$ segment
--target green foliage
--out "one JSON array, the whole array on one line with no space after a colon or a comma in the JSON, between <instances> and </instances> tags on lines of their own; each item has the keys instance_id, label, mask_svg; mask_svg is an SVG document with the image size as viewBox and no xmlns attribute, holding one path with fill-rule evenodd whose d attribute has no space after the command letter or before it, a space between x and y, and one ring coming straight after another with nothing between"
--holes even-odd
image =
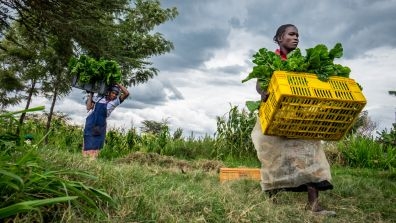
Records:
<instances>
[{"instance_id":1,"label":"green foliage","mask_svg":"<svg viewBox=\"0 0 396 223\"><path fill-rule=\"evenodd\" d=\"M206 136L197 138L190 137L188 138L182 138L168 141L161 154L170 156L174 156L180 158L189 160L204 159L216 159L213 152L217 149L214 139L207 135Z\"/></svg>"},{"instance_id":2,"label":"green foliage","mask_svg":"<svg viewBox=\"0 0 396 223\"><path fill-rule=\"evenodd\" d=\"M257 53L253 55L253 59L252 61L255 65L252 70L245 79L242 80L242 83L254 78L257 78L262 89L267 89L269 82L274 71L278 70L309 73L315 73L321 81L327 81L330 76L336 76L349 77L350 72L350 68L334 63L334 58L341 58L343 54L343 49L341 43L337 43L330 51L324 44L319 44L312 48L306 49L306 55L303 56L299 48L296 49L289 54L286 61L282 60L279 55L275 54L275 53L264 48L259 49Z\"/></svg>"},{"instance_id":3,"label":"green foliage","mask_svg":"<svg viewBox=\"0 0 396 223\"><path fill-rule=\"evenodd\" d=\"M0 113L0 148L1 148L3 144L8 144L13 143L17 144L21 143L19 142L21 137L20 136L16 131L20 126L16 116L24 113L35 112L44 110L45 106L38 106L36 107L17 111Z\"/></svg>"},{"instance_id":4,"label":"green foliage","mask_svg":"<svg viewBox=\"0 0 396 223\"><path fill-rule=\"evenodd\" d=\"M368 137L357 135L351 135L344 140L339 142L338 147L347 163L348 166L355 167L360 167L378 169L390 170L394 170L396 166L396 147L386 146L378 143L370 137Z\"/></svg>"},{"instance_id":5,"label":"green foliage","mask_svg":"<svg viewBox=\"0 0 396 223\"><path fill-rule=\"evenodd\" d=\"M174 137L175 134L181 134L176 130L172 135L166 123L148 121L145 130L151 130L147 132L138 133L135 128L127 129L108 129L105 145L100 154L100 158L106 160L113 160L124 157L137 151L172 156L187 160L198 159L212 159L224 161L231 166L259 166L255 149L251 141L251 132L256 120L256 114L239 109L235 106L231 106L230 111L222 117L217 117L217 131L215 136L193 137ZM336 160L344 161L339 164L348 166L390 169L395 167L394 149L384 136L382 140L369 138L369 130L351 132L344 140L338 142L339 152L330 154ZM49 133L45 131L44 119L39 116L29 116L23 127L21 134L30 134L34 135L33 145L39 144L36 140L42 138L48 133L49 138L48 145L64 151L81 154L83 136L81 127L69 125L61 119L55 118L53 130ZM367 112L362 112L361 119L356 129L372 129L367 124L368 116ZM2 141L1 147L17 145L11 141ZM4 135L4 139L16 137L10 135Z\"/></svg>"},{"instance_id":6,"label":"green foliage","mask_svg":"<svg viewBox=\"0 0 396 223\"><path fill-rule=\"evenodd\" d=\"M120 68L119 64L115 61L111 60L106 60L102 58L98 60L95 59L86 55L81 55L78 59L74 57L71 58L68 65L70 74L73 76L78 76L78 83L84 84L102 82L106 83L106 85L110 85L118 83L121 83L121 77L122 77Z\"/></svg>"},{"instance_id":7,"label":"green foliage","mask_svg":"<svg viewBox=\"0 0 396 223\"><path fill-rule=\"evenodd\" d=\"M96 180L95 176L83 171L70 170L57 167L52 167L46 164L39 156L37 151L32 147L25 147L9 147L4 150L0 151L0 188L1 186L0 196L2 199L0 206L0 219L7 218L14 216L23 216L24 213L30 216L38 222L45 222L46 217L51 216L60 218L54 210L65 208L77 208L82 210L89 215L105 216L104 212L101 210L100 205L106 204L111 205L115 204L113 198L105 192L81 182L82 179Z\"/></svg>"},{"instance_id":8,"label":"green foliage","mask_svg":"<svg viewBox=\"0 0 396 223\"><path fill-rule=\"evenodd\" d=\"M382 132L377 132L379 135L376 139L379 143L386 147L389 147L396 148L396 123L393 123L393 128L392 128L388 131L387 129L380 131Z\"/></svg>"},{"instance_id":9,"label":"green foliage","mask_svg":"<svg viewBox=\"0 0 396 223\"><path fill-rule=\"evenodd\" d=\"M182 138L183 133L183 129L181 128L177 128L175 132L173 134L173 140L177 140Z\"/></svg>"},{"instance_id":10,"label":"green foliage","mask_svg":"<svg viewBox=\"0 0 396 223\"><path fill-rule=\"evenodd\" d=\"M259 182L244 180L219 184L219 167L259 166L253 146L249 152L245 143L250 142L249 136L255 121L255 114L239 110L233 105L227 115L218 119L218 127L223 133L220 138L217 133L215 139L209 136L198 138L192 136L187 138L171 137L168 127L156 135L151 133L139 133L133 128L126 131L122 129L110 129L99 160L91 161L81 156L82 128L70 126L61 119L55 119L54 128L50 133L49 143L46 147L27 145L21 147L5 139L0 142L0 196L3 200L0 204L0 214L5 222L144 222L198 222L203 220L217 222L289 222L294 220L308 222L314 222L324 220L305 211L306 193L279 193L276 198L281 202L276 205L262 193ZM394 149L380 145L375 139L352 136L338 143L339 150L346 161L345 166L332 171L334 190L321 193L321 199L325 205L338 213L338 217L325 220L331 222L393 222L396 218L393 208L396 175L394 169L396 153ZM41 138L46 134L43 119L38 116L29 116L21 132L32 134L35 138ZM355 169L362 166L368 169ZM67 134L72 136L66 140Z\"/></svg>"},{"instance_id":11,"label":"green foliage","mask_svg":"<svg viewBox=\"0 0 396 223\"><path fill-rule=\"evenodd\" d=\"M106 137L106 142L104 148L101 150L100 157L107 159L112 159L125 156L130 153L134 151L135 151L136 147L135 148L137 141L136 142L137 137L137 134L132 130L134 129L129 130L126 136L123 132L118 129L111 129L107 132Z\"/></svg>"},{"instance_id":12,"label":"green foliage","mask_svg":"<svg viewBox=\"0 0 396 223\"><path fill-rule=\"evenodd\" d=\"M37 94L37 90L32 88L39 79L44 77L45 73L42 71L45 63L41 63L42 54L35 52L42 47L42 43L34 43L30 41L25 32L20 26L15 25L9 28L6 35L10 40L1 37L0 46L0 59L2 66L0 66L0 103L4 107L13 105L17 105L23 101L29 94L33 95ZM18 40L19 44L14 43Z\"/></svg>"},{"instance_id":13,"label":"green foliage","mask_svg":"<svg viewBox=\"0 0 396 223\"><path fill-rule=\"evenodd\" d=\"M120 69L123 76L122 80L125 86L145 82L156 75L158 70L152 66L148 58L166 53L173 49L173 44L160 33L153 31L155 27L178 16L176 8L161 8L160 1L140 1L115 0L110 2L77 0L42 1L33 3L29 1L18 1L11 3L1 0L2 10L3 15L0 19L0 32L3 36L0 48L0 61L7 65L0 69L0 101L4 105L14 105L20 103L25 96L20 91L35 95L40 90L47 96L55 99L71 92L70 78L66 71L67 64L73 55L85 54L97 58L106 58L109 62L94 68L108 70L112 70L114 74ZM105 79L106 83L117 82L118 76L115 80ZM20 27L19 31L15 33L14 27ZM14 47L5 47L6 43ZM112 62L116 60L120 67ZM83 77L81 81L86 81L87 77ZM16 63L15 57L20 58ZM50 108L51 113L56 109ZM30 100L33 95L28 95ZM37 86L41 86L38 90Z\"/></svg>"},{"instance_id":14,"label":"green foliage","mask_svg":"<svg viewBox=\"0 0 396 223\"><path fill-rule=\"evenodd\" d=\"M261 102L262 101L246 101L246 106L250 112L253 112L259 110L259 109Z\"/></svg>"},{"instance_id":15,"label":"green foliage","mask_svg":"<svg viewBox=\"0 0 396 223\"><path fill-rule=\"evenodd\" d=\"M253 128L256 121L256 117L255 113L249 112L244 111L246 110L239 111L238 106L232 106L228 113L227 117L217 117L217 125L216 146L215 157L219 159L225 159L233 157L236 158L256 157L256 152L252 143L251 138L251 133Z\"/></svg>"},{"instance_id":16,"label":"green foliage","mask_svg":"<svg viewBox=\"0 0 396 223\"><path fill-rule=\"evenodd\" d=\"M0 219L2 219L25 212L36 211L41 215L40 209L38 207L51 205L56 204L63 202L68 202L70 201L79 198L76 196L68 196L64 197L61 197L44 199L28 201L24 201L16 204L11 205L7 207L3 208L0 209ZM43 218L39 220L43 221Z\"/></svg>"},{"instance_id":17,"label":"green foliage","mask_svg":"<svg viewBox=\"0 0 396 223\"><path fill-rule=\"evenodd\" d=\"M162 133L160 132L167 131L168 125L167 120L163 120L160 122L159 122L152 120L144 120L142 123L141 131L145 133L149 133L151 134L158 135Z\"/></svg>"},{"instance_id":18,"label":"green foliage","mask_svg":"<svg viewBox=\"0 0 396 223\"><path fill-rule=\"evenodd\" d=\"M394 192L396 188L395 180L396 175L388 171L342 167L332 168L333 190L320 192L320 202L328 208L337 212L336 218L315 215L305 209L307 200L306 193L294 193L282 192L276 195L277 204L262 191L259 181L243 180L220 183L217 163L212 170L206 167L212 163L207 162L200 165L198 160L188 161L156 154L140 153L131 153L130 156L112 161L89 161L81 157L54 149L48 150L42 149L41 153L48 163L56 163L68 169L79 170L89 170L99 177L95 183L110 192L118 204L117 209L108 210L106 219L102 220L87 215L82 211L74 209L68 210L64 207L56 212L63 213L68 222L215 222L229 223L252 222L269 222L273 223L294 222L327 222L331 223L346 222L350 223L371 222L377 222L390 223L395 221L396 215L394 208ZM56 219L48 222L63 222ZM106 208L106 204L102 204L101 208ZM27 219L23 222L32 222Z\"/></svg>"},{"instance_id":19,"label":"green foliage","mask_svg":"<svg viewBox=\"0 0 396 223\"><path fill-rule=\"evenodd\" d=\"M112 160L117 158L124 157L131 153L139 151L141 152L161 154L162 155L173 156L184 159L195 159L199 158L208 159L213 159L213 152L215 149L215 140L208 136L201 138L196 138L192 137L188 138L184 138L181 136L177 138L172 137L167 126L157 133L159 134L145 133L140 134L133 128L126 131L119 129L110 129L107 134L105 146L100 153L100 157L104 159L108 159ZM173 134L180 134L177 130Z\"/></svg>"},{"instance_id":20,"label":"green foliage","mask_svg":"<svg viewBox=\"0 0 396 223\"><path fill-rule=\"evenodd\" d=\"M138 0L133 2L125 13L118 17L119 24L117 24L117 34L111 38L109 44L100 47L104 48L106 58L111 58L119 62L122 68L122 73L128 76L123 79L134 85L145 82L157 75L158 71L155 67L151 67L151 63L148 59L171 51L174 47L172 42L168 40L160 33L154 31L155 27L175 18L178 14L176 7L168 8L161 8L161 1L157 0L144 1Z\"/></svg>"}]
</instances>

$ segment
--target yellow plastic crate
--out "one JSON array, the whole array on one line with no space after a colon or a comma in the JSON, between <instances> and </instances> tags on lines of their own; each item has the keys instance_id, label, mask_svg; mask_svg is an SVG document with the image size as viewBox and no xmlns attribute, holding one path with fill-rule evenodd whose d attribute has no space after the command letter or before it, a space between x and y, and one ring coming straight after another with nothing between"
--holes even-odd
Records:
<instances>
[{"instance_id":1,"label":"yellow plastic crate","mask_svg":"<svg viewBox=\"0 0 396 223\"><path fill-rule=\"evenodd\" d=\"M220 182L222 182L230 180L239 180L244 179L257 180L261 180L260 168L220 168Z\"/></svg>"},{"instance_id":2,"label":"yellow plastic crate","mask_svg":"<svg viewBox=\"0 0 396 223\"><path fill-rule=\"evenodd\" d=\"M335 76L330 78L328 82L320 81L315 74L280 71L275 71L271 79L268 87L269 97L267 101L260 104L259 115L263 134L305 139L336 140L341 139L350 128L366 104L366 100L359 87L353 79Z\"/></svg>"}]
</instances>

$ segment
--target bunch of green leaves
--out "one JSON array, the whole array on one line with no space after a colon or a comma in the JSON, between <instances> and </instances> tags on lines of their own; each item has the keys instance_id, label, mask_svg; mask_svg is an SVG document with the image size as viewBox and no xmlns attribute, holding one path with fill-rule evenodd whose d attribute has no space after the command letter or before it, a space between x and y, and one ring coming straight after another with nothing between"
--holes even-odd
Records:
<instances>
[{"instance_id":1,"label":"bunch of green leaves","mask_svg":"<svg viewBox=\"0 0 396 223\"><path fill-rule=\"evenodd\" d=\"M252 70L246 78L242 80L242 83L254 78L257 78L262 89L267 89L270 80L274 71L279 70L296 72L313 73L317 75L319 80L326 81L332 76L336 76L349 77L350 72L350 68L334 63L334 59L343 57L343 49L341 43L337 43L330 51L324 44L319 44L312 48L306 49L306 56L302 55L301 51L298 47L288 55L288 60L283 60L275 53L264 48L260 49L253 57L252 61L255 65Z\"/></svg>"},{"instance_id":2,"label":"bunch of green leaves","mask_svg":"<svg viewBox=\"0 0 396 223\"><path fill-rule=\"evenodd\" d=\"M71 75L78 75L78 82L82 84L101 82L105 82L108 86L109 85L121 82L121 70L119 65L116 61L112 60L106 60L102 58L98 60L95 59L86 55L81 55L78 59L74 57L71 58L68 65L69 69Z\"/></svg>"}]
</instances>

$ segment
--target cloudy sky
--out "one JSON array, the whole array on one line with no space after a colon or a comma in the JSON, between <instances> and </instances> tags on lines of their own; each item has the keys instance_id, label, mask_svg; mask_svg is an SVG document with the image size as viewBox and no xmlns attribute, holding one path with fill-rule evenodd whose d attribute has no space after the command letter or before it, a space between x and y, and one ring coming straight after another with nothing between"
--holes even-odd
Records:
<instances>
[{"instance_id":1,"label":"cloudy sky","mask_svg":"<svg viewBox=\"0 0 396 223\"><path fill-rule=\"evenodd\" d=\"M177 128L182 128L185 135L201 136L205 134L212 135L216 130L216 117L225 115L229 110L231 105L243 108L246 100L259 100L259 96L255 91L255 80L241 84L241 80L252 70L252 55L262 47L273 50L278 47L272 40L278 26L288 23L293 23L298 27L300 35L299 49L310 48L321 42L331 48L338 42L343 43L344 55L337 63L350 67L352 71L350 76L363 86L363 92L368 102L366 107L372 120L376 122L380 129L389 128L395 120L396 104L396 97L389 95L388 91L396 89L396 0L282 0L201 0L197 1L177 0L163 0L161 4L165 7L177 7L179 14L177 18L158 27L158 31L175 44L173 52L151 59L154 64L160 71L159 75L145 84L128 88L132 95L116 109L108 120L109 127L126 128L133 126L139 128L143 120L160 121L167 119L172 132ZM57 104L56 110L68 114L74 122L82 125L86 116L82 90L74 89L72 93Z\"/></svg>"}]
</instances>

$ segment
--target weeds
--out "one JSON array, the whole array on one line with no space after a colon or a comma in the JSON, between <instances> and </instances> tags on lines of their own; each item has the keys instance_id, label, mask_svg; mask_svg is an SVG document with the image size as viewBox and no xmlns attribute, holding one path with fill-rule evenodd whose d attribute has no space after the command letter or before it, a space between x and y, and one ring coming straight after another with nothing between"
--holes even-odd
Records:
<instances>
[{"instance_id":1,"label":"weeds","mask_svg":"<svg viewBox=\"0 0 396 223\"><path fill-rule=\"evenodd\" d=\"M372 138L368 137L352 135L337 145L347 163L348 166L355 167L364 167L369 168L389 170L393 171L396 166L396 148L377 143Z\"/></svg>"},{"instance_id":2,"label":"weeds","mask_svg":"<svg viewBox=\"0 0 396 223\"><path fill-rule=\"evenodd\" d=\"M0 131L0 218L6 221L21 222L101 222L282 222L288 221L302 222L391 222L395 220L394 204L396 152L389 139L378 140L353 134L338 143L326 144L326 152L334 169L333 178L335 189L329 193L322 193L321 198L327 201L328 206L336 210L342 216L337 219L319 219L306 213L304 209L306 197L299 194L281 193L277 199L282 201L276 206L262 194L259 183L254 181L241 181L219 184L218 171L220 167L234 167L243 166L256 167L260 165L250 139L250 133L255 121L255 115L232 107L227 116L218 117L218 131L214 138L207 136L200 138L183 138L181 129L172 134L164 127L155 133L139 133L134 129L110 129L99 160L90 162L81 156L82 132L81 127L68 125L63 121L56 122L56 128L49 132L45 132L45 126L38 116L30 116L21 128L21 135L15 135L10 128L5 128L13 119L8 116L0 116L0 124L4 127ZM21 144L20 139L27 133L34 136L33 144ZM46 135L50 136L47 144L43 145L42 140Z\"/></svg>"}]
</instances>

